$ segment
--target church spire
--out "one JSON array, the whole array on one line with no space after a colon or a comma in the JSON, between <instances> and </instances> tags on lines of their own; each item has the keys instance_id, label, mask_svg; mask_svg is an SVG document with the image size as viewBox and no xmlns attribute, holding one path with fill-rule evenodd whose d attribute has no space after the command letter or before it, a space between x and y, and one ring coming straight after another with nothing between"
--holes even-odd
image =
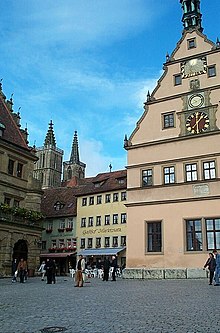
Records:
<instances>
[{"instance_id":1,"label":"church spire","mask_svg":"<svg viewBox=\"0 0 220 333\"><path fill-rule=\"evenodd\" d=\"M56 142L54 133L53 128L53 126L52 119L49 124L49 128L47 133L46 136L44 143L44 145L45 147L50 146L55 148L56 146Z\"/></svg>"},{"instance_id":2,"label":"church spire","mask_svg":"<svg viewBox=\"0 0 220 333\"><path fill-rule=\"evenodd\" d=\"M203 31L203 29L201 25L201 19L202 15L200 11L200 0L180 0L181 5L182 5L183 12L182 23L183 21L184 30L188 30L196 28L197 29L201 32Z\"/></svg>"},{"instance_id":3,"label":"church spire","mask_svg":"<svg viewBox=\"0 0 220 333\"><path fill-rule=\"evenodd\" d=\"M77 131L75 131L72 145L72 148L70 160L71 163L75 163L78 164L79 162L79 151L78 144Z\"/></svg>"}]
</instances>

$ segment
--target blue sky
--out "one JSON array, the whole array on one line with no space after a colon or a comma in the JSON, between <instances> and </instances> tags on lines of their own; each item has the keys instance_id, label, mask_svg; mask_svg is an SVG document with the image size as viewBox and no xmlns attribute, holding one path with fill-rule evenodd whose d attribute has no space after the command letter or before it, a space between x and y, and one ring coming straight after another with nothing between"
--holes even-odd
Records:
<instances>
[{"instance_id":1,"label":"blue sky","mask_svg":"<svg viewBox=\"0 0 220 333\"><path fill-rule=\"evenodd\" d=\"M182 11L179 0L0 0L0 51L1 55L0 68L0 78L3 78L3 90L9 100L13 92L14 109L16 113L20 107L22 127L28 126L30 145L42 146L44 141L50 119L53 120L57 146L65 151L64 160L69 160L74 131L77 130L78 134L81 161L87 164L86 176L93 176L100 172L106 172L111 162L114 171L126 167L126 152L123 148L124 134L130 135L142 113L147 91L152 91L162 72L162 67L167 52L171 54L182 34ZM202 25L208 38L214 41L220 36L220 23L219 18L220 0L201 0Z\"/></svg>"}]
</instances>

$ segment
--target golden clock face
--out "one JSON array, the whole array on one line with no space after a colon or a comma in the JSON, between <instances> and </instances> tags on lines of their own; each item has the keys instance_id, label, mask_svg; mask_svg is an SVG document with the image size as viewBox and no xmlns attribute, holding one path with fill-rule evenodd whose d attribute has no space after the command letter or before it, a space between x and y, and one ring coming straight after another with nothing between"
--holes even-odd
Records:
<instances>
[{"instance_id":1,"label":"golden clock face","mask_svg":"<svg viewBox=\"0 0 220 333\"><path fill-rule=\"evenodd\" d=\"M203 95L199 94L194 94L196 95L192 95L189 99L189 106L192 108L200 107L202 106L204 102L204 98Z\"/></svg>"},{"instance_id":2,"label":"golden clock face","mask_svg":"<svg viewBox=\"0 0 220 333\"><path fill-rule=\"evenodd\" d=\"M188 117L186 123L186 127L189 132L193 134L196 134L204 132L209 126L209 118L207 114L203 112L195 112Z\"/></svg>"},{"instance_id":3,"label":"golden clock face","mask_svg":"<svg viewBox=\"0 0 220 333\"><path fill-rule=\"evenodd\" d=\"M201 59L199 59L195 58L197 59L192 59L186 62L183 67L183 76L184 78L191 77L197 75L202 74L206 72L206 67L204 61Z\"/></svg>"}]
</instances>

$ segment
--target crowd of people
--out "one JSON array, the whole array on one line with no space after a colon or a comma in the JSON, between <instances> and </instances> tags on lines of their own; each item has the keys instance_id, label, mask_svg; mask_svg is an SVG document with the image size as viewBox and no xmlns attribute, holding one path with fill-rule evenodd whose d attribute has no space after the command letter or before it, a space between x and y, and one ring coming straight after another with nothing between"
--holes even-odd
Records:
<instances>
[{"instance_id":1,"label":"crowd of people","mask_svg":"<svg viewBox=\"0 0 220 333\"><path fill-rule=\"evenodd\" d=\"M116 256L112 256L111 260L107 257L104 258L103 262L100 260L97 261L96 268L98 273L98 277L102 278L103 281L108 281L110 276L112 281L116 281L116 274L118 266ZM208 268L209 272L209 285L219 286L220 284L219 277L220 279L220 254L214 249L212 253L211 251L207 260L203 268L204 269ZM38 270L41 275L41 280L44 281L46 275L47 284L56 284L56 266L55 261L51 258L42 262ZM24 283L27 279L28 274L27 261L22 258L20 260L14 259L12 265L12 282L17 282L17 278L19 277L20 283ZM82 255L79 255L79 258L76 264L75 279L75 287L83 287L86 277L86 264L85 260ZM111 275L109 274L111 268Z\"/></svg>"}]
</instances>

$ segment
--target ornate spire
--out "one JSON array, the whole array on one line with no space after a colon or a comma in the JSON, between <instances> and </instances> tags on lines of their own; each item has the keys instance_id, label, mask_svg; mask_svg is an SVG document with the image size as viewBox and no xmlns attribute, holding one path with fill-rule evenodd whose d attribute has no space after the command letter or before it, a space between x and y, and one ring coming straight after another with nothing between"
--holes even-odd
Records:
<instances>
[{"instance_id":1,"label":"ornate spire","mask_svg":"<svg viewBox=\"0 0 220 333\"><path fill-rule=\"evenodd\" d=\"M73 140L71 153L70 160L71 163L75 163L78 164L79 162L79 151L78 144L77 131L75 131Z\"/></svg>"},{"instance_id":2,"label":"ornate spire","mask_svg":"<svg viewBox=\"0 0 220 333\"><path fill-rule=\"evenodd\" d=\"M203 31L203 29L201 25L201 19L202 15L200 12L200 0L180 0L181 5L182 5L183 12L182 23L183 21L184 30L188 30L196 28L197 29L201 32Z\"/></svg>"},{"instance_id":3,"label":"ornate spire","mask_svg":"<svg viewBox=\"0 0 220 333\"><path fill-rule=\"evenodd\" d=\"M55 148L56 146L56 142L54 133L53 128L53 126L52 119L49 124L49 128L47 133L46 136L44 143L45 148L47 146L51 146Z\"/></svg>"}]
</instances>

